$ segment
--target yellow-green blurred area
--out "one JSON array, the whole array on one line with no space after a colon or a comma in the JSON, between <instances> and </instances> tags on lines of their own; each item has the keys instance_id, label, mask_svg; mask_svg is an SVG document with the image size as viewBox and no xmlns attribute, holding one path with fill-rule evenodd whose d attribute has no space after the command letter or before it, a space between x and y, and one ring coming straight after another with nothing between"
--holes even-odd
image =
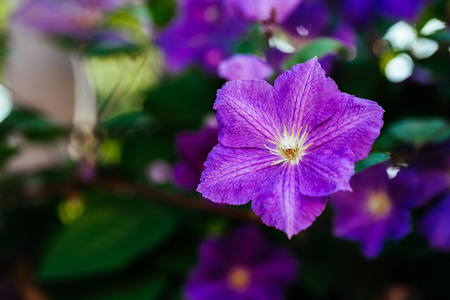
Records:
<instances>
[{"instance_id":1,"label":"yellow-green blurred area","mask_svg":"<svg viewBox=\"0 0 450 300\"><path fill-rule=\"evenodd\" d=\"M130 55L120 55L101 57L96 56L87 58L87 67L93 83L97 92L100 107L102 107L101 120L105 121L119 114L134 111L138 111L142 109L142 103L144 99L143 92L153 87L158 83L158 79L161 75L161 71L162 67L161 63L162 59L161 54L153 47L149 47L143 51Z\"/></svg>"}]
</instances>

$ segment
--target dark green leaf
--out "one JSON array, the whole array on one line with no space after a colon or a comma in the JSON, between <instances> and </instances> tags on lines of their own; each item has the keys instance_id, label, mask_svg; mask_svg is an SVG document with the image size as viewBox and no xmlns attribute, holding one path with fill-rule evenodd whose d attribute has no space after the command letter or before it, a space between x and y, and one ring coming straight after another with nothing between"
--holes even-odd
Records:
<instances>
[{"instance_id":1,"label":"dark green leaf","mask_svg":"<svg viewBox=\"0 0 450 300\"><path fill-rule=\"evenodd\" d=\"M2 165L12 156L17 153L16 149L3 145L0 144L0 165Z\"/></svg>"},{"instance_id":2,"label":"dark green leaf","mask_svg":"<svg viewBox=\"0 0 450 300\"><path fill-rule=\"evenodd\" d=\"M122 134L130 130L135 130L144 129L144 130L150 126L152 121L149 115L141 112L129 112L131 113L126 113L115 117L105 122L102 126L109 132L115 134Z\"/></svg>"},{"instance_id":3,"label":"dark green leaf","mask_svg":"<svg viewBox=\"0 0 450 300\"><path fill-rule=\"evenodd\" d=\"M2 122L1 126L4 127L1 129L19 130L24 136L32 141L38 141L53 140L67 133L66 129L58 126L42 117L38 116L38 114L30 111L22 110L13 110L7 118Z\"/></svg>"},{"instance_id":4,"label":"dark green leaf","mask_svg":"<svg viewBox=\"0 0 450 300\"><path fill-rule=\"evenodd\" d=\"M151 0L149 5L151 10L152 18L154 22L157 27L162 27L167 25L173 17L175 15L177 8L177 1L173 0L153 0L152 2Z\"/></svg>"},{"instance_id":5,"label":"dark green leaf","mask_svg":"<svg viewBox=\"0 0 450 300\"><path fill-rule=\"evenodd\" d=\"M359 172L371 166L386 160L390 158L389 157L386 153L377 152L369 154L365 159L355 163L355 172Z\"/></svg>"},{"instance_id":6,"label":"dark green leaf","mask_svg":"<svg viewBox=\"0 0 450 300\"><path fill-rule=\"evenodd\" d=\"M440 142L450 137L450 125L445 120L440 118L418 119L409 118L398 121L390 126L388 130L388 134L400 142L413 144L415 146L420 146L427 143L434 142Z\"/></svg>"},{"instance_id":7,"label":"dark green leaf","mask_svg":"<svg viewBox=\"0 0 450 300\"><path fill-rule=\"evenodd\" d=\"M40 277L45 280L65 279L83 276L109 271L120 268L144 252L152 249L164 242L175 227L175 219L173 215L155 205L146 202L130 201L110 202L88 209L82 217L63 229L52 239L44 256L39 271Z\"/></svg>"},{"instance_id":8,"label":"dark green leaf","mask_svg":"<svg viewBox=\"0 0 450 300\"><path fill-rule=\"evenodd\" d=\"M283 66L286 69L290 69L294 65L306 62L306 61L315 57L320 58L328 54L333 54L344 49L344 46L338 41L334 39L328 38L320 38L313 41L302 48L297 52L284 61Z\"/></svg>"}]
</instances>

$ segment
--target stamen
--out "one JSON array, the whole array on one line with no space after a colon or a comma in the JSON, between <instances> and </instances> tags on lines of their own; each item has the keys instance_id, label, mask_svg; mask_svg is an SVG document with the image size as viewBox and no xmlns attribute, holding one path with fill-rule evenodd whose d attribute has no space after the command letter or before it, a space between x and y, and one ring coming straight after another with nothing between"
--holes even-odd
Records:
<instances>
[{"instance_id":1,"label":"stamen","mask_svg":"<svg viewBox=\"0 0 450 300\"><path fill-rule=\"evenodd\" d=\"M265 146L270 152L271 154L276 155L280 157L280 159L274 161L271 165L276 165L282 163L289 163L295 165L299 163L302 156L306 154L304 151L312 145L312 142L305 146L306 141L308 138L307 126L305 126L305 130L303 131L301 126L299 131L295 133L295 124L293 124L291 134L288 133L286 125L283 125L283 137L277 127L276 130L278 137L274 135L276 142L269 139L267 140L276 146L276 148L271 148L266 145Z\"/></svg>"}]
</instances>

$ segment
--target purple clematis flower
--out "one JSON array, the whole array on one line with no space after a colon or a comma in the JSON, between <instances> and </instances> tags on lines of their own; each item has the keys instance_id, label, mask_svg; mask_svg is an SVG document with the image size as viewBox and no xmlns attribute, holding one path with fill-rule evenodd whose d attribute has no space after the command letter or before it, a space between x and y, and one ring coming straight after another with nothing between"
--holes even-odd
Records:
<instances>
[{"instance_id":1,"label":"purple clematis flower","mask_svg":"<svg viewBox=\"0 0 450 300\"><path fill-rule=\"evenodd\" d=\"M450 140L437 144L431 144L424 146L409 164L407 168L403 169L399 172L398 176L402 176L413 191L414 206L419 207L428 206L429 211L425 215L419 222L419 231L426 236L433 247L444 250L450 250L450 224L449 220L450 208Z\"/></svg>"},{"instance_id":2,"label":"purple clematis flower","mask_svg":"<svg viewBox=\"0 0 450 300\"><path fill-rule=\"evenodd\" d=\"M330 14L329 9L325 3L321 1L308 0L304 0L292 13L285 21L282 25L284 29L293 35L299 35L303 37L316 37L324 34L325 30L330 18Z\"/></svg>"},{"instance_id":3,"label":"purple clematis flower","mask_svg":"<svg viewBox=\"0 0 450 300\"><path fill-rule=\"evenodd\" d=\"M217 126L208 126L198 133L183 133L179 135L176 142L179 154L180 152L181 160L176 165L174 169L174 180L177 185L185 189L194 190L198 185L200 181L200 177L203 170L203 165L206 160L208 154L218 142L218 134L219 128Z\"/></svg>"},{"instance_id":4,"label":"purple clematis flower","mask_svg":"<svg viewBox=\"0 0 450 300\"><path fill-rule=\"evenodd\" d=\"M246 1L238 0L227 0L232 9L242 16L247 20L251 22L258 21L274 21L277 23L282 23L293 11L303 0L244 0Z\"/></svg>"},{"instance_id":5,"label":"purple clematis flower","mask_svg":"<svg viewBox=\"0 0 450 300\"><path fill-rule=\"evenodd\" d=\"M287 287L296 277L298 265L295 259L283 248L271 246L255 228L247 227L237 231L227 238L215 238L205 241L200 248L200 262L198 267L193 271L188 280L185 290L185 295L188 300L281 300Z\"/></svg>"},{"instance_id":6,"label":"purple clematis flower","mask_svg":"<svg viewBox=\"0 0 450 300\"><path fill-rule=\"evenodd\" d=\"M381 163L370 167L352 177L350 184L354 192L340 191L330 196L330 202L335 211L334 226L334 234L337 236L357 241L361 243L362 251L367 257L372 258L379 254L386 239L390 238L397 240L409 233L411 225L411 221L410 212L412 204L412 192L403 181L404 179L398 176L391 180L389 178L387 172L388 163Z\"/></svg>"},{"instance_id":7,"label":"purple clematis flower","mask_svg":"<svg viewBox=\"0 0 450 300\"><path fill-rule=\"evenodd\" d=\"M416 19L427 3L434 1L435 0L394 0L396 1L388 0L342 0L339 6L344 18L353 25L358 27L363 26L367 26L371 24L375 18L380 16L395 20L400 20L413 21Z\"/></svg>"},{"instance_id":8,"label":"purple clematis flower","mask_svg":"<svg viewBox=\"0 0 450 300\"><path fill-rule=\"evenodd\" d=\"M219 65L218 70L219 76L227 80L235 80L247 78L260 79L265 80L274 72L271 66L256 55L248 54L236 54L231 57L222 61Z\"/></svg>"},{"instance_id":9,"label":"purple clematis flower","mask_svg":"<svg viewBox=\"0 0 450 300\"><path fill-rule=\"evenodd\" d=\"M247 203L252 199L252 208L265 224L281 229L290 237L309 226L324 209L327 195L340 190L351 190L349 181L354 172L354 162L366 157L382 126L382 108L374 102L362 99L340 92L332 79L326 77L316 58L297 65L277 78L273 87L263 80L239 80L226 83L222 89L218 91L214 108L217 112L216 118L220 127L219 143L209 154L198 190L206 198L217 203L225 203L238 205Z\"/></svg>"},{"instance_id":10,"label":"purple clematis flower","mask_svg":"<svg viewBox=\"0 0 450 300\"><path fill-rule=\"evenodd\" d=\"M193 64L199 64L209 71L216 71L218 63L231 54L233 45L237 43L239 38L246 32L248 25L244 20L237 19L230 11L230 9L224 0L182 0L180 4L179 14L176 20L161 32L157 40L163 51L166 59L166 65L169 70L173 72L179 72Z\"/></svg>"},{"instance_id":11,"label":"purple clematis flower","mask_svg":"<svg viewBox=\"0 0 450 300\"><path fill-rule=\"evenodd\" d=\"M131 2L128 0L72 0L68 1L52 0L28 0L22 5L18 9L14 17L18 22L28 27L46 34L71 37L76 40L87 41L95 38L99 38L104 40L117 39L116 35L112 36L111 32L106 32L101 30L105 16L110 12Z\"/></svg>"},{"instance_id":12,"label":"purple clematis flower","mask_svg":"<svg viewBox=\"0 0 450 300\"><path fill-rule=\"evenodd\" d=\"M407 168L400 170L399 174L407 180L409 185L414 189L414 206L419 207L425 205L436 196L444 192L445 190L450 188L450 140L439 144L429 145L424 146L411 162L410 160Z\"/></svg>"},{"instance_id":13,"label":"purple clematis flower","mask_svg":"<svg viewBox=\"0 0 450 300\"><path fill-rule=\"evenodd\" d=\"M427 237L431 246L441 250L450 251L450 190L447 191L437 204L431 208L429 212L420 220L419 225L419 231Z\"/></svg>"}]
</instances>

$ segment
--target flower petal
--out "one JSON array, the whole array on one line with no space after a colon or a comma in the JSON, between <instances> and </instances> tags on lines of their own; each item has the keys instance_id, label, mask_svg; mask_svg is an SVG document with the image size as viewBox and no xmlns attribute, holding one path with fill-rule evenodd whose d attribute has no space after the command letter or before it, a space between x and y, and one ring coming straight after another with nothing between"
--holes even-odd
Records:
<instances>
[{"instance_id":1,"label":"flower petal","mask_svg":"<svg viewBox=\"0 0 450 300\"><path fill-rule=\"evenodd\" d=\"M218 72L219 76L227 80L237 80L246 78L251 79L259 79L264 80L268 78L273 72L272 67L266 62L257 56L252 54L236 54L226 59L221 62L218 67Z\"/></svg>"},{"instance_id":2,"label":"flower petal","mask_svg":"<svg viewBox=\"0 0 450 300\"><path fill-rule=\"evenodd\" d=\"M443 199L430 209L430 211L420 220L419 225L419 231L426 236L431 246L441 250L450 251L450 217L449 219L450 211L450 192L443 196Z\"/></svg>"},{"instance_id":3,"label":"flower petal","mask_svg":"<svg viewBox=\"0 0 450 300\"><path fill-rule=\"evenodd\" d=\"M217 112L216 118L221 129L219 133L219 140L224 146L236 148L247 147L264 149L268 139L274 140L273 136L276 136L275 128L280 128L275 105L273 98L273 86L262 80L253 80L247 79L228 82L218 91L214 108Z\"/></svg>"},{"instance_id":4,"label":"flower petal","mask_svg":"<svg viewBox=\"0 0 450 300\"><path fill-rule=\"evenodd\" d=\"M315 57L303 64L299 64L292 67L292 69L284 73L277 78L274 84L275 92L275 100L277 103L278 113L283 124L290 129L294 124L297 129L307 126L312 129L333 115L340 108L339 91L333 80L325 77L325 73Z\"/></svg>"},{"instance_id":5,"label":"flower petal","mask_svg":"<svg viewBox=\"0 0 450 300\"><path fill-rule=\"evenodd\" d=\"M252 209L262 220L266 225L273 226L285 232L289 238L310 226L317 216L321 214L326 204L326 197L309 197L305 196L300 193L300 186L301 178L297 168L287 165L278 166L277 170L269 180L266 179L267 183L258 193L254 195L252 203Z\"/></svg>"},{"instance_id":6,"label":"flower petal","mask_svg":"<svg viewBox=\"0 0 450 300\"><path fill-rule=\"evenodd\" d=\"M274 159L272 154L266 150L252 149L236 149L225 147L219 144L211 151L205 164L205 169L201 177L201 182L197 189L206 198L217 203L225 203L238 205L248 203L255 192L258 191L270 175L276 168L271 165Z\"/></svg>"},{"instance_id":7,"label":"flower petal","mask_svg":"<svg viewBox=\"0 0 450 300\"><path fill-rule=\"evenodd\" d=\"M378 136L383 123L382 116L384 111L377 103L372 101L358 98L344 93L340 93L341 109L336 112L333 116L312 130L309 138L308 143L312 143L311 150L324 144L328 144L328 147L340 148L341 149L350 148L353 152L355 156L355 161L365 158L368 154L374 141Z\"/></svg>"},{"instance_id":8,"label":"flower petal","mask_svg":"<svg viewBox=\"0 0 450 300\"><path fill-rule=\"evenodd\" d=\"M244 0L246 1L238 0L229 0L230 5L241 15L247 20L252 22L255 21L266 21L270 20L274 11L275 14L275 21L278 23L282 23L303 0Z\"/></svg>"},{"instance_id":9,"label":"flower petal","mask_svg":"<svg viewBox=\"0 0 450 300\"><path fill-rule=\"evenodd\" d=\"M337 191L352 191L349 183L350 179L354 173L354 167L353 154L349 149L336 148L331 145L326 144L309 152L302 157L302 160L299 164L299 172L301 180L300 188L300 192L304 195L312 197L326 196Z\"/></svg>"}]
</instances>

